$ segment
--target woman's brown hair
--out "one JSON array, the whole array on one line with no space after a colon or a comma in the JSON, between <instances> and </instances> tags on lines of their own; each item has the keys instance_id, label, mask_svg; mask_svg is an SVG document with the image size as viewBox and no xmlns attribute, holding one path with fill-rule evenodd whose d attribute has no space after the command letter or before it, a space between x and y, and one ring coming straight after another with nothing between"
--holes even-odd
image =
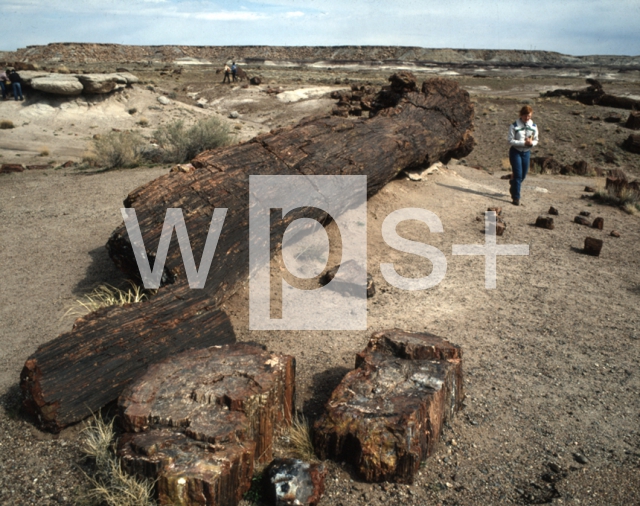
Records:
<instances>
[{"instance_id":1,"label":"woman's brown hair","mask_svg":"<svg viewBox=\"0 0 640 506\"><path fill-rule=\"evenodd\" d=\"M528 105L526 105L522 107L520 111L520 116L525 116L523 115L531 114L533 111L532 107Z\"/></svg>"}]
</instances>

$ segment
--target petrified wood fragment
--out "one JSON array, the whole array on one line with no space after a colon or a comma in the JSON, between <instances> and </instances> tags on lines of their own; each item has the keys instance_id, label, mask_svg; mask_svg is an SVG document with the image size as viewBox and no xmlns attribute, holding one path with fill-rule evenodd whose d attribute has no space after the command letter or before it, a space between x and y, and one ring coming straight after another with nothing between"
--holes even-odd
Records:
<instances>
[{"instance_id":1,"label":"petrified wood fragment","mask_svg":"<svg viewBox=\"0 0 640 506\"><path fill-rule=\"evenodd\" d=\"M541 228L552 230L554 229L554 219L550 217L538 216L535 223L535 226Z\"/></svg>"},{"instance_id":2,"label":"petrified wood fragment","mask_svg":"<svg viewBox=\"0 0 640 506\"><path fill-rule=\"evenodd\" d=\"M212 318L205 316L234 292L240 281L246 280L249 267L249 175L366 175L368 195L375 193L406 167L430 166L434 161L466 156L474 147L472 134L474 111L468 94L453 81L438 79L426 81L420 91L409 73L400 77L391 79L392 87L376 104L375 117L367 119L346 119L330 116L304 120L297 126L284 128L256 138L246 143L202 153L193 160L194 171L169 173L133 191L124 202L124 207L135 208L146 251L151 262L155 258L167 208L182 208L196 262L200 259L215 208L228 208L226 217L204 289L190 291L185 278L182 257L174 233L163 271L163 283L158 296L147 302L126 307L116 312L101 312L91 316L92 326L80 324L30 357L23 375L22 387L28 407L44 420L43 426L56 429L79 420L117 397L131 377L109 378L110 370L104 369L105 378L94 390L84 365L80 367L65 357L65 352L83 342L87 363L102 363L99 351L107 347L114 361L124 362L151 349L155 359L176 353L175 347L162 351L165 342L176 332L180 334L181 349L233 342L232 333L218 333ZM121 270L133 277L140 276L128 234L123 224L114 231L107 245L110 256ZM293 211L271 228L271 245L277 247L287 226L300 216L326 221L328 216L315 207ZM211 340L206 343L192 342L192 335L207 335ZM129 343L145 344L142 349L132 348ZM90 343L98 334L103 341ZM103 392L102 384L113 385ZM164 320L169 324L152 324Z\"/></svg>"},{"instance_id":3,"label":"petrified wood fragment","mask_svg":"<svg viewBox=\"0 0 640 506\"><path fill-rule=\"evenodd\" d=\"M582 90L557 89L552 91L549 91L544 95L549 97L562 96L575 100L586 105L598 105L608 107L618 108L631 110L640 108L640 101L625 97L621 97L613 95L607 94L600 83L592 79L587 79L588 87Z\"/></svg>"},{"instance_id":4,"label":"petrified wood fragment","mask_svg":"<svg viewBox=\"0 0 640 506\"><path fill-rule=\"evenodd\" d=\"M574 221L575 223L583 225L588 226L590 227L592 224L590 220L584 216L581 216L579 215L574 217Z\"/></svg>"},{"instance_id":5,"label":"petrified wood fragment","mask_svg":"<svg viewBox=\"0 0 640 506\"><path fill-rule=\"evenodd\" d=\"M321 458L331 458L350 462L363 479L370 482L389 481L411 483L422 461L433 452L445 421L450 420L461 406L463 397L461 349L436 336L403 332L398 330L388 330L373 334L366 349L356 356L356 370L349 372L332 394L325 412L315 425L315 448Z\"/></svg>"},{"instance_id":6,"label":"petrified wood fragment","mask_svg":"<svg viewBox=\"0 0 640 506\"><path fill-rule=\"evenodd\" d=\"M590 237L586 237L584 245L584 252L589 255L594 256L598 256L600 255L603 244L602 240Z\"/></svg>"},{"instance_id":7,"label":"petrified wood fragment","mask_svg":"<svg viewBox=\"0 0 640 506\"><path fill-rule=\"evenodd\" d=\"M601 217L596 217L592 225L592 227L597 229L602 230L604 225L604 219Z\"/></svg>"},{"instance_id":8,"label":"petrified wood fragment","mask_svg":"<svg viewBox=\"0 0 640 506\"><path fill-rule=\"evenodd\" d=\"M151 301L128 306L104 308L77 320L72 330L41 346L26 362L20 377L24 409L36 416L41 427L55 432L90 415L94 411L116 399L129 382L144 372L148 365L190 348L202 348L235 342L235 334L226 313L210 306L206 299L193 297L187 305L184 300L187 290L162 292ZM152 303L154 310L145 313L144 308Z\"/></svg>"},{"instance_id":9,"label":"petrified wood fragment","mask_svg":"<svg viewBox=\"0 0 640 506\"><path fill-rule=\"evenodd\" d=\"M632 153L640 154L640 134L632 134L623 142L622 147L628 151Z\"/></svg>"},{"instance_id":10,"label":"petrified wood fragment","mask_svg":"<svg viewBox=\"0 0 640 506\"><path fill-rule=\"evenodd\" d=\"M266 352L258 347L240 343L226 346L188 351L149 367L148 371L124 391L119 400L122 423L128 434L121 439L119 453L130 472L158 480L158 492L161 504L184 505L198 504L217 505L236 504L250 486L254 463L271 461L274 432L290 423L294 401L295 363L294 357Z\"/></svg>"},{"instance_id":11,"label":"petrified wood fragment","mask_svg":"<svg viewBox=\"0 0 640 506\"><path fill-rule=\"evenodd\" d=\"M363 287L358 284L359 279L364 279L363 267L359 266L357 262L351 260L332 268L321 278L321 282L324 286L335 279L334 285L337 291L344 294L348 294L356 296L363 296L364 292ZM375 294L375 286L373 278L370 274L366 273L366 297L371 299ZM340 272L340 276L336 279L337 272Z\"/></svg>"}]
</instances>

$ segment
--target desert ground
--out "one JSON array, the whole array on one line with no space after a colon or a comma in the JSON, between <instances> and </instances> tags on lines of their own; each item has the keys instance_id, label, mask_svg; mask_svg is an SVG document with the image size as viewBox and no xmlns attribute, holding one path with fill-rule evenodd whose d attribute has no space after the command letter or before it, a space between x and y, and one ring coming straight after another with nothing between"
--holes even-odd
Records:
<instances>
[{"instance_id":1,"label":"desert ground","mask_svg":"<svg viewBox=\"0 0 640 506\"><path fill-rule=\"evenodd\" d=\"M469 92L476 108L474 152L415 182L401 175L368 201L368 266L378 292L368 303L368 330L356 332L261 332L248 330L248 286L241 286L225 304L239 339L264 344L270 349L297 357L297 408L312 420L318 417L331 391L354 364L354 357L375 330L394 328L435 333L463 347L466 402L412 485L363 483L345 463L327 462L326 492L319 505L459 505L538 504L627 505L640 503L640 216L583 197L585 185L603 189L605 178L530 174L523 185L522 207L511 206L507 182L507 130L522 104L531 104L541 138L534 155L551 155L566 165L582 159L601 169L621 168L633 177L640 177L640 157L619 147L631 131L603 119L616 113L626 119L628 111L582 105L564 98L541 98L540 93L557 88L583 88L585 77L597 77L609 93L640 98L640 71L620 73L603 69L504 69L493 72L456 73L445 68L413 69L419 81L438 75L454 79ZM75 301L103 282L124 287L125 281L103 248L110 234L121 222L120 207L128 192L170 170L166 164L105 172L82 163L95 134L134 128L151 141L154 129L164 122L215 115L230 126L237 143L313 114L328 114L336 103L327 93L356 83L382 86L395 68L254 66L246 70L263 78L260 86L227 85L213 67L184 65L180 74L171 71L178 66L140 65L129 68L141 81L132 88L97 98L61 98L28 93L24 102L0 101L0 120L11 120L16 128L0 131L0 163L47 164L47 169L0 175L0 262L3 268L0 308L2 335L0 365L0 503L10 505L82 504L89 485L80 449L81 423L54 435L42 432L20 410L19 374L26 359L43 343L72 328L73 318L63 316ZM405 222L398 230L406 237L436 246L447 256L447 277L437 286L426 291L404 292L386 283L380 272L380 262L393 262L401 275L426 276L431 262L392 250L381 238L381 224L390 211L420 206L438 214L445 232L435 235L419 222ZM484 243L483 213L490 206L501 206L507 227L498 244L528 244L530 255L499 257L497 289L484 289L484 258L452 255L452 245ZM604 219L603 231L573 223L573 217L583 210ZM553 205L559 210L554 231L534 227L533 223ZM605 241L600 257L586 256L580 251L587 235ZM269 88L283 87L285 94L264 93ZM160 94L171 98L169 106L158 103Z\"/></svg>"}]
</instances>

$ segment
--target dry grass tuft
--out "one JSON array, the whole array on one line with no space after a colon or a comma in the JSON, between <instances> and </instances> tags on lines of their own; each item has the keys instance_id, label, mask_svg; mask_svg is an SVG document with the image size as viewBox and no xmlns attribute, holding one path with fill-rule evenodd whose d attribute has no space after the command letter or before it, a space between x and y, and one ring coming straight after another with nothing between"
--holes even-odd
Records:
<instances>
[{"instance_id":1,"label":"dry grass tuft","mask_svg":"<svg viewBox=\"0 0 640 506\"><path fill-rule=\"evenodd\" d=\"M91 423L81 431L83 437L81 449L87 459L94 463L95 471L92 476L86 475L91 485L91 489L86 493L86 498L90 503L111 506L154 506L153 493L154 483L148 480L139 479L126 473L122 468L120 461L114 454L112 450L115 440L115 436L113 428L113 419L107 424L100 415L94 415Z\"/></svg>"},{"instance_id":2,"label":"dry grass tuft","mask_svg":"<svg viewBox=\"0 0 640 506\"><path fill-rule=\"evenodd\" d=\"M100 285L81 299L76 300L75 304L66 312L64 316L82 316L95 311L101 308L117 305L122 306L128 304L141 302L148 299L148 293L141 287L130 281L131 288L125 291L108 284Z\"/></svg>"},{"instance_id":3,"label":"dry grass tuft","mask_svg":"<svg viewBox=\"0 0 640 506\"><path fill-rule=\"evenodd\" d=\"M502 170L511 170L511 166L509 158L508 157L506 158L502 158L501 161L501 166Z\"/></svg>"},{"instance_id":4,"label":"dry grass tuft","mask_svg":"<svg viewBox=\"0 0 640 506\"><path fill-rule=\"evenodd\" d=\"M50 152L48 147L44 146L41 148L38 156L42 157L46 157L50 155Z\"/></svg>"},{"instance_id":5,"label":"dry grass tuft","mask_svg":"<svg viewBox=\"0 0 640 506\"><path fill-rule=\"evenodd\" d=\"M15 126L13 122L9 120L1 120L0 123L0 129L11 129L15 128Z\"/></svg>"},{"instance_id":6,"label":"dry grass tuft","mask_svg":"<svg viewBox=\"0 0 640 506\"><path fill-rule=\"evenodd\" d=\"M138 133L129 131L115 132L113 131L98 138L93 138L93 150L95 154L95 158L98 164L108 169L117 168L126 168L135 167L140 164L145 143L144 139Z\"/></svg>"},{"instance_id":7,"label":"dry grass tuft","mask_svg":"<svg viewBox=\"0 0 640 506\"><path fill-rule=\"evenodd\" d=\"M289 430L289 441L293 451L298 458L307 461L313 461L317 460L315 453L311 436L311 430L307 418L303 415L297 412L296 412Z\"/></svg>"},{"instance_id":8,"label":"dry grass tuft","mask_svg":"<svg viewBox=\"0 0 640 506\"><path fill-rule=\"evenodd\" d=\"M634 214L638 211L640 211L640 193L630 188L623 188L618 192L614 187L610 187L607 189L599 190L594 194L593 198L601 203L619 207L629 214Z\"/></svg>"}]
</instances>

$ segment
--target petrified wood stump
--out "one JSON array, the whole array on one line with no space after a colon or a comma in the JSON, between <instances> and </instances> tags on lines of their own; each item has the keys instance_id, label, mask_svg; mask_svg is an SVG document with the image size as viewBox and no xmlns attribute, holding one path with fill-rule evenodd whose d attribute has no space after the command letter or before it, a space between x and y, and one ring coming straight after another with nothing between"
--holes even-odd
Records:
<instances>
[{"instance_id":1,"label":"petrified wood stump","mask_svg":"<svg viewBox=\"0 0 640 506\"><path fill-rule=\"evenodd\" d=\"M314 438L316 451L321 458L330 458L350 462L362 478L368 482L391 481L411 483L422 461L432 453L441 433L443 423L453 417L455 412L460 409L463 398L462 367L462 352L459 348L436 336L404 332L397 330L388 330L373 334L366 349L356 356L356 370L349 372L333 393L321 418L316 422Z\"/></svg>"},{"instance_id":2,"label":"petrified wood stump","mask_svg":"<svg viewBox=\"0 0 640 506\"><path fill-rule=\"evenodd\" d=\"M294 401L295 363L294 357L265 352L259 347L240 343L227 346L188 351L149 367L148 371L124 391L119 400L122 423L127 433L120 441L119 455L130 472L157 480L158 493L161 504L184 505L202 504L213 505L235 505L250 486L255 461L266 462L271 460L274 431L290 423Z\"/></svg>"},{"instance_id":3,"label":"petrified wood stump","mask_svg":"<svg viewBox=\"0 0 640 506\"><path fill-rule=\"evenodd\" d=\"M154 360L177 352L175 348L162 349L175 333L179 333L181 349L204 346L191 337L205 334L215 339L206 345L227 343L234 340L230 333L219 334L208 315L234 292L239 283L247 279L249 267L249 176L257 175L366 175L368 195L373 195L405 168L428 166L436 161L465 156L472 151L474 143L472 135L474 110L467 93L453 81L434 79L425 81L420 90L411 74L405 72L390 79L391 87L379 93L372 105L371 118L351 120L330 116L303 120L300 124L271 132L245 143L202 153L191 162L196 170L167 174L133 191L124 202L124 207L135 208L145 248L150 259L155 258L167 208L182 208L194 256L200 260L215 208L228 209L205 286L202 290L190 290L185 277L182 256L174 233L164 268L163 283L158 295L147 302L92 315L92 326L81 324L34 353L26 364L21 383L27 407L43 420L43 426L54 430L80 420L118 396L131 377L110 376L110 369L100 369L102 349L107 348L113 361L124 362L143 355L149 348L155 355ZM133 277L140 277L127 229L122 225L112 233L107 245L110 256L121 270ZM274 250L281 242L284 231L293 220L303 217L326 221L329 216L315 208L293 210L272 227L270 240ZM85 365L79 367L65 356L67 350L77 348L87 351L87 363L96 363L98 376L103 378L94 388ZM91 344L97 335L104 340ZM102 384L112 385L103 393ZM352 204L343 201L345 209ZM165 320L168 324L153 324Z\"/></svg>"}]
</instances>

